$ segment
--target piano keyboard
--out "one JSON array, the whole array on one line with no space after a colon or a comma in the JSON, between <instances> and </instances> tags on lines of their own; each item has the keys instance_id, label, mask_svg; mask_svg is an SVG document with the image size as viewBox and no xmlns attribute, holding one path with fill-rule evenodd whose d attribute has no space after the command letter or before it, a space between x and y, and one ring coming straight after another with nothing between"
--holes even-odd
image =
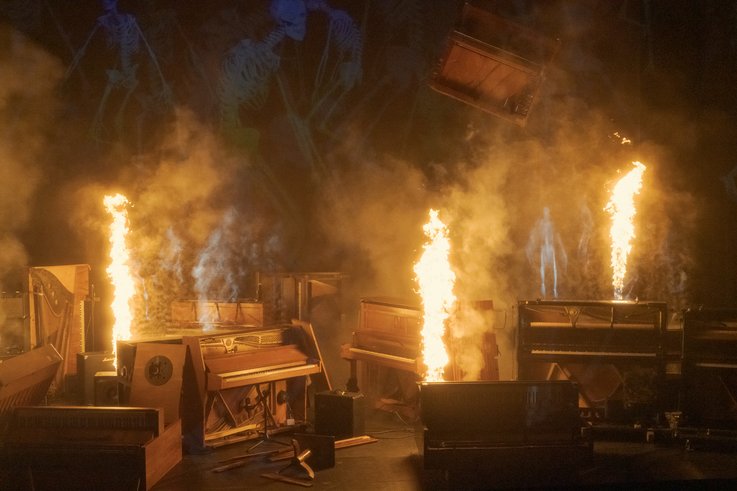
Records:
<instances>
[{"instance_id":1,"label":"piano keyboard","mask_svg":"<svg viewBox=\"0 0 737 491\"><path fill-rule=\"evenodd\" d=\"M375 362L379 362L391 368L396 368L401 370L414 371L416 370L416 359L403 357L374 351L371 351L355 347L350 347L347 354L354 359L364 361Z\"/></svg>"},{"instance_id":2,"label":"piano keyboard","mask_svg":"<svg viewBox=\"0 0 737 491\"><path fill-rule=\"evenodd\" d=\"M264 369L260 370L256 369L252 369L236 372L216 374L210 373L208 376L208 390L219 390L279 380L319 373L321 371L321 367L319 363L303 364Z\"/></svg>"}]
</instances>

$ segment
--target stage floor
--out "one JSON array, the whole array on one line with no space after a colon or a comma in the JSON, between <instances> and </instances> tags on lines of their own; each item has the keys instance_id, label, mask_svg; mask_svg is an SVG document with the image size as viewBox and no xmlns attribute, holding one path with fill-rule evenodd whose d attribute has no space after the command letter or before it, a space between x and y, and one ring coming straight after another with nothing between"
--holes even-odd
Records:
<instances>
[{"instance_id":1,"label":"stage floor","mask_svg":"<svg viewBox=\"0 0 737 491\"><path fill-rule=\"evenodd\" d=\"M689 450L682 444L658 444L641 441L595 441L592 465L581 469L565 481L551 481L534 473L534 462L510 470L503 482L496 481L495 473L482 469L451 475L442 471L424 469L420 448L419 425L409 424L396 415L382 411L372 411L366 417L366 433L375 438L376 442L335 450L335 467L317 471L311 485L316 489L422 490L518 488L605 489L737 489L737 451ZM285 462L270 462L258 457L241 467L221 472L212 472L221 462L246 452L254 443L244 442L218 448L201 455L185 455L182 461L154 486L154 491L249 489L281 490L300 488L294 484L284 483L261 477L262 473L277 472L285 466ZM253 451L260 451L282 447L271 442L264 442ZM279 435L278 440L289 441L288 437Z\"/></svg>"},{"instance_id":2,"label":"stage floor","mask_svg":"<svg viewBox=\"0 0 737 491\"><path fill-rule=\"evenodd\" d=\"M681 439L676 443L649 443L644 439L634 439L628 434L628 441L594 440L592 462L571 472L557 472L556 455L549 455L554 465L543 472L535 459L516 459L504 464L484 460L483 466L454 472L423 469L421 425L404 421L398 414L370 409L365 420L366 435L372 436L373 442L335 450L335 466L316 471L313 480L304 483L315 489L412 491L417 490L518 489L588 489L592 490L687 489L737 489L737 447L733 442L729 450L709 449L692 444L689 449ZM262 456L250 458L245 465L220 472L213 471L230 459L247 454L256 441L251 440L232 444L194 454L188 454L150 489L154 491L189 491L263 489L268 490L283 490L299 488L298 484L275 481L261 476L266 473L279 473L291 461L287 460L272 462ZM122 468L119 461L109 459L84 458L90 462L79 462L76 471L66 468L56 472L50 486L38 486L39 482L11 462L3 462L0 466L0 490L76 490L91 491L95 489L133 491L138 489L134 471ZM261 443L252 452L288 449L286 445L276 444L274 440L289 444L291 435L281 434ZM9 481L3 473L14 469L21 482ZM548 456L537 452L537 459L546 460ZM566 462L560 458L560 469L566 470ZM100 486L101 475L109 485ZM508 454L496 453L501 459Z\"/></svg>"}]
</instances>

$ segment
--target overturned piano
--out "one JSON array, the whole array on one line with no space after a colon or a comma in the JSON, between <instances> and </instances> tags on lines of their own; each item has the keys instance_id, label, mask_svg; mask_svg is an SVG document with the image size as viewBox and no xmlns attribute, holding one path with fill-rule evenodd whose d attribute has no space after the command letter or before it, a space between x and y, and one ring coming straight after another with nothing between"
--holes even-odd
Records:
<instances>
[{"instance_id":1,"label":"overturned piano","mask_svg":"<svg viewBox=\"0 0 737 491\"><path fill-rule=\"evenodd\" d=\"M161 340L119 343L119 375L130 385L122 398L124 403L157 407L168 406L181 414L184 446L187 451L196 451L242 441L269 437L273 434L298 429L307 421L307 388L314 383L321 389L329 385L311 324L299 320L288 324L243 327L227 330L212 330Z\"/></svg>"}]
</instances>

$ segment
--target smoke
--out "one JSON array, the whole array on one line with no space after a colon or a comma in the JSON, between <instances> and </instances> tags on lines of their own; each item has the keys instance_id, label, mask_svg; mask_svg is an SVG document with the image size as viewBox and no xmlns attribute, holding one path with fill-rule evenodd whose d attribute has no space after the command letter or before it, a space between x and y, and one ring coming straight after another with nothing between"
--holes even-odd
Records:
<instances>
[{"instance_id":1,"label":"smoke","mask_svg":"<svg viewBox=\"0 0 737 491\"><path fill-rule=\"evenodd\" d=\"M488 362L488 334L495 335L499 351L498 363L501 379L515 377L516 309L517 301L537 298L540 293L540 269L526 258L525 249L546 207L559 239L556 245L561 258L567 258L559 264L558 295L560 299L606 300L612 298L610 260L609 218L604 210L613 182L638 159L649 166L638 201L637 234L630 263L632 276L641 278L631 291L631 297L658 301L684 297L688 289L690 248L684 238L694 221L693 200L689 192L674 188L672 154L654 142L621 143L631 136L602 112L591 110L585 101L555 90L565 82L552 83L545 108L538 109L555 115L554 124L540 125L544 117L532 121L527 132L516 132L491 119L475 121L473 134L466 136L462 157L421 167L389 158L355 162L351 169L322 188L324 201L320 203L322 232L351 279L351 286L362 296L381 295L416 298L411 271L423 239L422 228L429 206L440 210L440 218L448 224L451 236L453 266L457 274L456 295L464 306L462 320L456 319L451 332L456 361L465 379L475 379ZM472 303L478 300L492 300L493 310L474 310Z\"/></svg>"},{"instance_id":2,"label":"smoke","mask_svg":"<svg viewBox=\"0 0 737 491\"><path fill-rule=\"evenodd\" d=\"M0 124L4 130L0 134L0 223L0 287L8 274L28 265L28 253L20 234L26 231L32 216L34 200L44 174L42 154L49 128L53 125L55 111L57 107L53 95L55 85L63 71L59 62L16 31L0 26Z\"/></svg>"},{"instance_id":3,"label":"smoke","mask_svg":"<svg viewBox=\"0 0 737 491\"><path fill-rule=\"evenodd\" d=\"M414 301L418 300L414 290L412 268L424 240L422 227L432 200L426 189L427 184L422 172L405 162L389 158L384 161L376 160L360 162L347 172L337 175L322 188L321 201L316 205L320 212L318 225L323 235L330 239L325 247L341 265L342 271L350 272L351 280L346 296L391 296Z\"/></svg>"},{"instance_id":4,"label":"smoke","mask_svg":"<svg viewBox=\"0 0 737 491\"><path fill-rule=\"evenodd\" d=\"M159 330L170 320L168 309L174 299L235 300L245 292L250 275L266 265L271 266L270 260L275 251L261 244L274 244L273 237L267 236L279 227L273 223L269 228L246 192L254 175L247 172L248 163L227 153L217 135L196 120L189 112L180 111L170 137L161 147L157 155L141 160L122 177L123 182L132 182L131 201L135 204L131 214L131 246L134 252L137 273L148 294L144 302L147 306L139 323L144 328Z\"/></svg>"},{"instance_id":5,"label":"smoke","mask_svg":"<svg viewBox=\"0 0 737 491\"><path fill-rule=\"evenodd\" d=\"M517 283L510 274L514 269L514 245L510 237L511 217L504 191L509 185L511 161L504 156L489 152L484 156L479 155L476 163L463 162L459 167L461 177L446 190L443 210L450 218L449 222L453 243L453 264L457 274L456 294L462 306L450 330L456 363L464 379L478 380L485 365L492 360L497 353L484 351L484 337L496 327L500 328L497 343L505 345L502 352L508 353L513 341L503 322L496 322L494 312L475 310L472 301L491 300L496 310L503 314L514 301L513 293ZM504 366L502 371L503 377L510 378L512 368Z\"/></svg>"},{"instance_id":6,"label":"smoke","mask_svg":"<svg viewBox=\"0 0 737 491\"><path fill-rule=\"evenodd\" d=\"M218 226L210 235L205 245L199 252L196 263L192 270L195 293L201 303L209 300L235 302L242 298L243 287L260 268L271 269L275 266L271 262L280 243L278 236L274 235L270 238L257 235L259 231L249 226L248 222L251 218L240 214L236 209L228 208ZM214 319L200 318L199 322L210 323Z\"/></svg>"},{"instance_id":7,"label":"smoke","mask_svg":"<svg viewBox=\"0 0 737 491\"><path fill-rule=\"evenodd\" d=\"M231 301L249 293L255 271L278 268L283 248L280 223L264 209L262 195L250 192L261 184L246 159L228 153L216 133L201 123L188 111L180 110L165 139L154 154L139 156L117 172L109 184L76 181L68 185L75 212L69 217L85 232L87 255L103 271L107 258L95 256L95 251L107 250L108 223L102 209L103 195L121 191L130 200L128 244L132 260L131 269L137 284L135 303L134 336L157 336L171 326L171 305L173 301L189 299Z\"/></svg>"}]
</instances>

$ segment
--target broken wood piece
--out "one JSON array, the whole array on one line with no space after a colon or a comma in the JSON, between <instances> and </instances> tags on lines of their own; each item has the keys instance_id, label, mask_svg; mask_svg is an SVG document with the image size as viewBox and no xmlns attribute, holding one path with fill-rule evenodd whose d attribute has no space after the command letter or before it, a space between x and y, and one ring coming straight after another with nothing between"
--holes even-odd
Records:
<instances>
[{"instance_id":1,"label":"broken wood piece","mask_svg":"<svg viewBox=\"0 0 737 491\"><path fill-rule=\"evenodd\" d=\"M278 452L278 450L269 450L271 451L266 451L248 454L245 454L233 457L223 460L218 463L219 465L210 470L213 472L221 472L235 468L241 467L247 463L250 459L254 457L265 456L273 454Z\"/></svg>"},{"instance_id":2,"label":"broken wood piece","mask_svg":"<svg viewBox=\"0 0 737 491\"><path fill-rule=\"evenodd\" d=\"M361 436L355 437L335 441L334 445L336 450L364 444L373 443L377 442L379 440L366 434ZM294 457L294 453L293 449L288 449L276 452L267 459L271 462L276 462L290 459Z\"/></svg>"},{"instance_id":3,"label":"broken wood piece","mask_svg":"<svg viewBox=\"0 0 737 491\"><path fill-rule=\"evenodd\" d=\"M346 448L359 445L377 442L379 439L366 435L359 436L340 440L335 441L335 447L337 451L337 449Z\"/></svg>"},{"instance_id":4,"label":"broken wood piece","mask_svg":"<svg viewBox=\"0 0 737 491\"><path fill-rule=\"evenodd\" d=\"M276 473L262 473L261 477L292 484L299 485L305 487L311 487L313 484L313 482L305 479L294 478Z\"/></svg>"}]
</instances>

